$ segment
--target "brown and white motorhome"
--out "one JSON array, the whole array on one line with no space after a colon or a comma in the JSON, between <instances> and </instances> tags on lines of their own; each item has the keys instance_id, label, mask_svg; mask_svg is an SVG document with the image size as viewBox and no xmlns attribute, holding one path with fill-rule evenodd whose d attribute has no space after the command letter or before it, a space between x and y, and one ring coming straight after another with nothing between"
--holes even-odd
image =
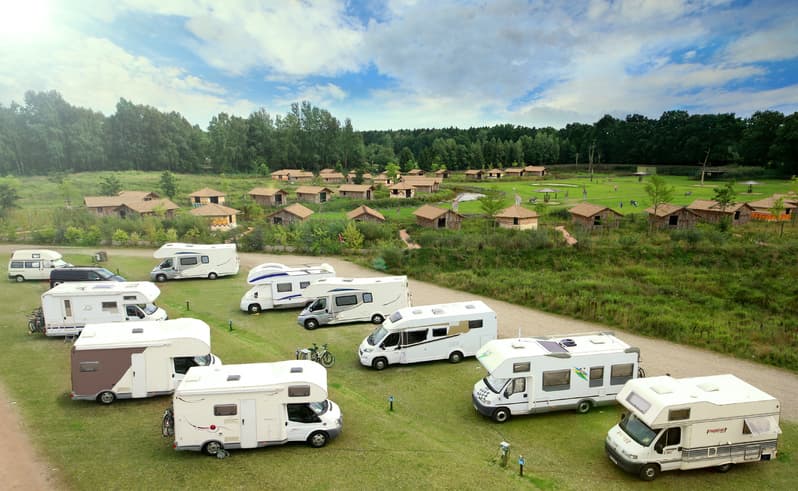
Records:
<instances>
[{"instance_id":1,"label":"brown and white motorhome","mask_svg":"<svg viewBox=\"0 0 798 491\"><path fill-rule=\"evenodd\" d=\"M182 318L171 320L122 323L88 324L72 347L71 358L72 400L95 400L108 405L118 399L153 397L172 393L192 366L220 365L221 361L210 352L210 329L206 323L198 319Z\"/></svg>"}]
</instances>

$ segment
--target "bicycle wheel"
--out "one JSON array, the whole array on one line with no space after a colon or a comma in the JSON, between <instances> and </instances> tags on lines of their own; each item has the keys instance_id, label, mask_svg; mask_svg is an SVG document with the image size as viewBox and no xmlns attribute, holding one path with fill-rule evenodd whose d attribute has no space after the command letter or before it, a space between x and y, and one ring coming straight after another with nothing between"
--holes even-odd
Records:
<instances>
[{"instance_id":1,"label":"bicycle wheel","mask_svg":"<svg viewBox=\"0 0 798 491\"><path fill-rule=\"evenodd\" d=\"M323 366L328 368L334 365L335 361L335 358L333 354L329 352L325 352L321 357L320 362Z\"/></svg>"}]
</instances>

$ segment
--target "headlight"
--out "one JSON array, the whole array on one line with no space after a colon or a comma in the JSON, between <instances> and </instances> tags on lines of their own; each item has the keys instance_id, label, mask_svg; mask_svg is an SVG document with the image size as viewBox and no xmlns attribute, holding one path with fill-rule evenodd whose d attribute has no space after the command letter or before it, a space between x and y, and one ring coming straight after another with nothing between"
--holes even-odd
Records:
<instances>
[{"instance_id":1,"label":"headlight","mask_svg":"<svg viewBox=\"0 0 798 491\"><path fill-rule=\"evenodd\" d=\"M367 353L369 353L373 351L373 348L370 348L366 347L368 348L364 348L363 347L362 352Z\"/></svg>"},{"instance_id":2,"label":"headlight","mask_svg":"<svg viewBox=\"0 0 798 491\"><path fill-rule=\"evenodd\" d=\"M632 454L622 449L621 452L623 455L627 457L631 460L637 460L638 458L638 456L634 454Z\"/></svg>"}]
</instances>

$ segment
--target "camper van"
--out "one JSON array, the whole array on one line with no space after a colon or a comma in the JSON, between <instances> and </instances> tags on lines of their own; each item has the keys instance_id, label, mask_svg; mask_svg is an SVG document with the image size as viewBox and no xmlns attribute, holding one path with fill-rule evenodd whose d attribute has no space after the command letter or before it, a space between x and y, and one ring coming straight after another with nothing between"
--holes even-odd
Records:
<instances>
[{"instance_id":1,"label":"camper van","mask_svg":"<svg viewBox=\"0 0 798 491\"><path fill-rule=\"evenodd\" d=\"M235 244L200 244L166 243L153 253L154 258L164 260L150 272L151 281L163 282L169 279L206 278L213 280L220 276L233 275L237 274L239 269L239 258L237 254Z\"/></svg>"},{"instance_id":2,"label":"camper van","mask_svg":"<svg viewBox=\"0 0 798 491\"><path fill-rule=\"evenodd\" d=\"M618 402L629 412L609 431L605 441L605 449L609 459L623 469L648 481L655 479L661 471L715 467L722 472L728 471L733 464L775 460L777 453L777 440L781 430L779 426L780 405L777 399L733 375L727 374L680 379L664 376L633 380L627 383L617 396Z\"/></svg>"},{"instance_id":3,"label":"camper van","mask_svg":"<svg viewBox=\"0 0 798 491\"><path fill-rule=\"evenodd\" d=\"M255 314L261 311L271 309L304 307L312 300L305 296L304 290L314 281L335 276L335 269L330 265L325 263L318 266L306 266L292 267L277 263L264 263L254 268L249 272L247 282L254 286L244 294L240 302L240 310Z\"/></svg>"},{"instance_id":4,"label":"camper van","mask_svg":"<svg viewBox=\"0 0 798 491\"><path fill-rule=\"evenodd\" d=\"M446 359L453 363L458 363L466 356L474 356L482 345L497 338L497 322L496 313L480 300L454 303L408 307L397 310L392 314L361 343L358 352L361 364L381 370L391 364L403 364Z\"/></svg>"},{"instance_id":5,"label":"camper van","mask_svg":"<svg viewBox=\"0 0 798 491\"><path fill-rule=\"evenodd\" d=\"M476 358L488 372L487 376L475 384L472 395L473 404L478 412L501 423L507 420L510 416L574 408L579 413L587 413L593 406L612 403L625 383L641 375L639 349L628 345L609 332L534 338L501 339L489 342L478 351Z\"/></svg>"},{"instance_id":6,"label":"camper van","mask_svg":"<svg viewBox=\"0 0 798 491\"><path fill-rule=\"evenodd\" d=\"M213 456L230 449L241 449L283 444L289 442L305 442L314 447L321 447L342 431L342 417L340 408L327 398L327 370L317 363L306 360L293 360L269 363L192 367L175 392L172 409L167 411L162 422L164 434L174 434L174 449L201 451Z\"/></svg>"},{"instance_id":7,"label":"camper van","mask_svg":"<svg viewBox=\"0 0 798 491\"><path fill-rule=\"evenodd\" d=\"M17 282L22 282L26 280L49 280L51 271L56 268L71 267L71 264L63 261L61 254L55 251L43 249L37 249L35 250L20 250L14 251L8 265L8 278Z\"/></svg>"},{"instance_id":8,"label":"camper van","mask_svg":"<svg viewBox=\"0 0 798 491\"><path fill-rule=\"evenodd\" d=\"M194 366L218 365L222 362L210 352L210 328L204 321L188 318L170 320L122 323L88 324L72 346L71 357L72 400L94 400L109 405L117 399L142 398L173 393L189 369Z\"/></svg>"},{"instance_id":9,"label":"camper van","mask_svg":"<svg viewBox=\"0 0 798 491\"><path fill-rule=\"evenodd\" d=\"M336 277L318 280L307 287L304 293L307 298L315 299L298 315L297 323L310 331L321 325L370 321L380 325L388 315L399 309L410 305L407 276L395 277L347 278Z\"/></svg>"},{"instance_id":10,"label":"camper van","mask_svg":"<svg viewBox=\"0 0 798 491\"><path fill-rule=\"evenodd\" d=\"M167 313L153 303L160 294L159 288L151 282L136 282L96 281L94 282L72 282L62 283L42 294L41 315L43 322L42 330L48 336L73 336L79 334L86 324L128 321L155 320L166 320Z\"/></svg>"}]
</instances>

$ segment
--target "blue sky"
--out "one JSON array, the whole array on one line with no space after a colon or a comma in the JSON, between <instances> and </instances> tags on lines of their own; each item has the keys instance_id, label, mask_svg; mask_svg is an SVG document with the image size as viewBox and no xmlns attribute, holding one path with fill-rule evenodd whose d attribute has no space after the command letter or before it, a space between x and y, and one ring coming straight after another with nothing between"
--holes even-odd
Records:
<instances>
[{"instance_id":1,"label":"blue sky","mask_svg":"<svg viewBox=\"0 0 798 491\"><path fill-rule=\"evenodd\" d=\"M287 113L291 102L307 100L342 120L350 117L356 130L489 125L502 123L559 128L571 122L593 123L607 113L621 118L636 112L656 119L665 110L687 109L692 113L732 112L744 117L769 108L789 114L798 110L798 1L655 0L583 1L461 0L330 1L302 0L0 0L0 104L22 103L25 90L58 90L69 103L112 114L119 98L179 113L205 129L211 117L221 112L243 116L261 108L274 115Z\"/></svg>"}]
</instances>

